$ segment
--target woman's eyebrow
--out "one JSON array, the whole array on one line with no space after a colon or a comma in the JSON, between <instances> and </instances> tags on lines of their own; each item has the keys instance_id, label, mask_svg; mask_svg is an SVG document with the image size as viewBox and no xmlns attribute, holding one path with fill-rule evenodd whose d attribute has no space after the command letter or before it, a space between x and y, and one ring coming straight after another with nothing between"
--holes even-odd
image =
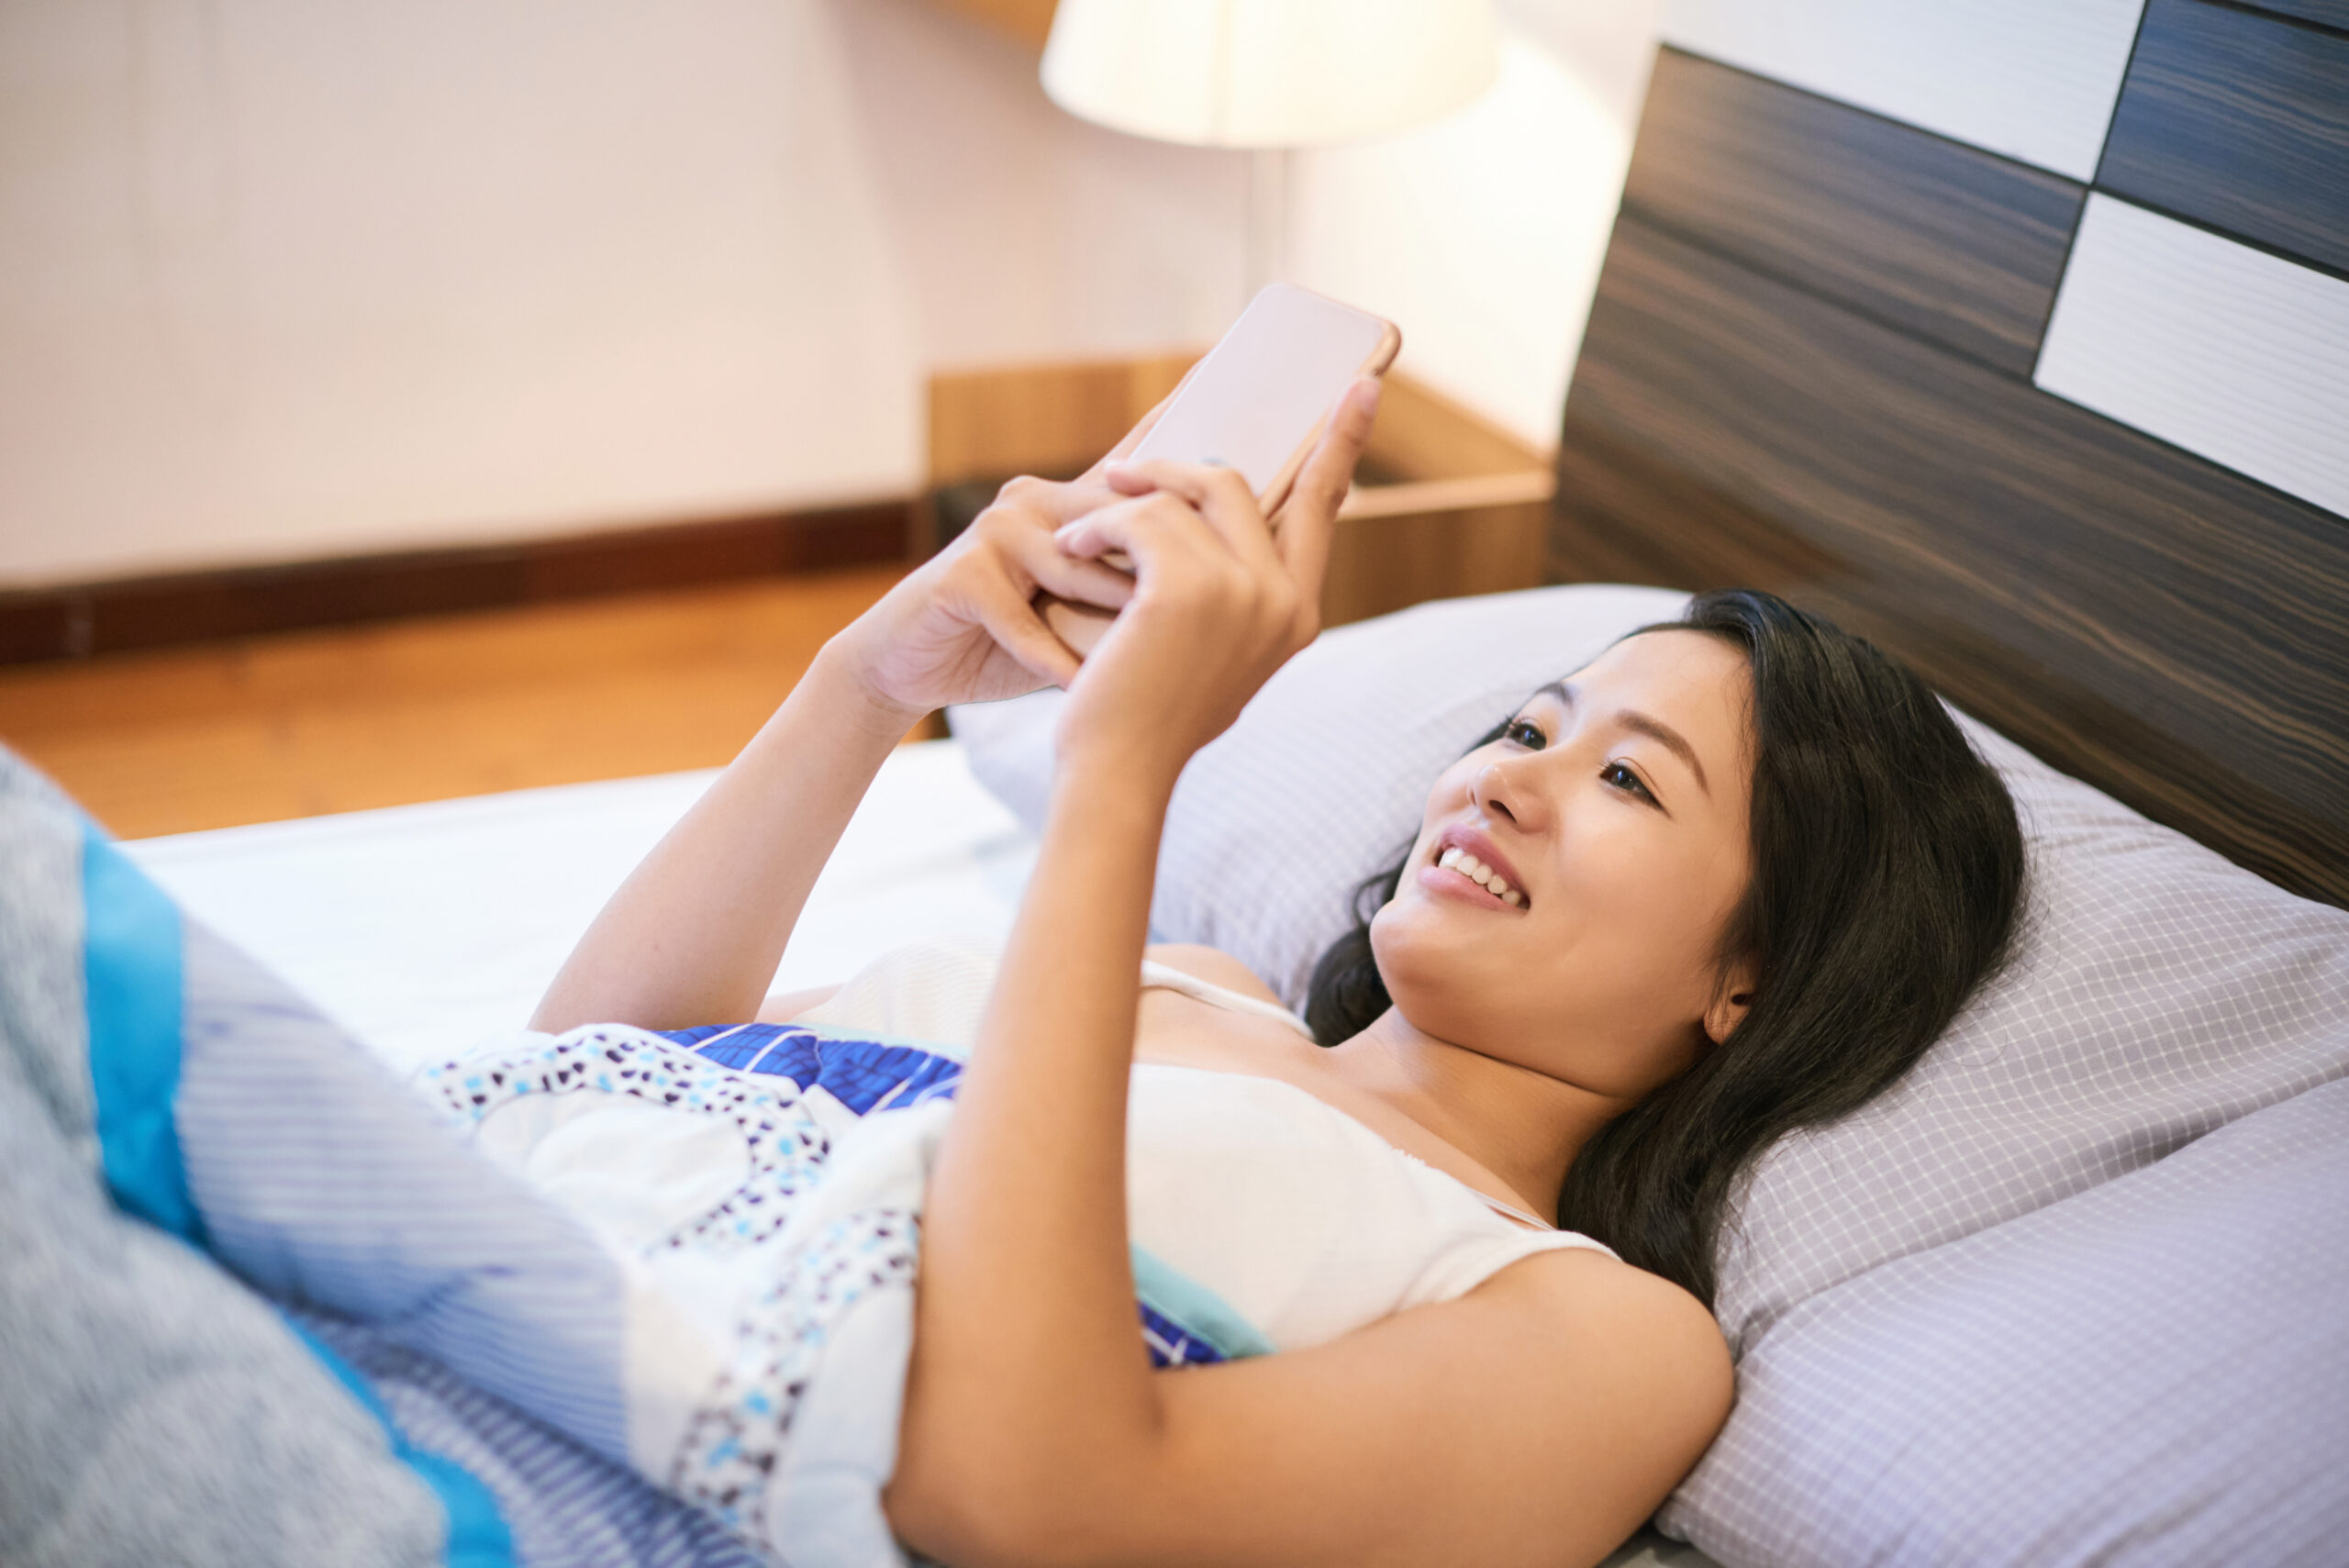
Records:
<instances>
[{"instance_id":1,"label":"woman's eyebrow","mask_svg":"<svg viewBox=\"0 0 2349 1568\"><path fill-rule=\"evenodd\" d=\"M1709 798L1709 786L1705 771L1689 743L1675 731L1659 720L1635 710L1624 710L1616 717L1624 728L1654 739L1681 759L1690 770L1703 793Z\"/></svg>"},{"instance_id":2,"label":"woman's eyebrow","mask_svg":"<svg viewBox=\"0 0 2349 1568\"><path fill-rule=\"evenodd\" d=\"M1656 718L1637 710L1625 709L1615 716L1617 722L1626 728L1655 740L1687 764L1703 793L1709 798L1709 784L1701 763L1690 744L1675 730ZM1579 692L1572 681L1551 682L1537 690L1533 695L1553 695L1570 710L1578 705Z\"/></svg>"}]
</instances>

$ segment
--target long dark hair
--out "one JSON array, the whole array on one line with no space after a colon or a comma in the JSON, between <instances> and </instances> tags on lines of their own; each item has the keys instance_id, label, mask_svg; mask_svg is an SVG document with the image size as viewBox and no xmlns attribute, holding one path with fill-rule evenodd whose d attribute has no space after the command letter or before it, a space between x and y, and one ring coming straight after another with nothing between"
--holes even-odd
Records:
<instances>
[{"instance_id":1,"label":"long dark hair","mask_svg":"<svg viewBox=\"0 0 2349 1568\"><path fill-rule=\"evenodd\" d=\"M1712 1303L1718 1232L1740 1181L1765 1148L1788 1132L1843 1117L1897 1082L1920 1057L2004 958L2018 923L2025 873L2024 850L2011 797L1923 683L1876 647L1766 593L1727 589L1694 598L1680 621L1642 630L1693 629L1735 643L1749 658L1753 682L1752 882L1722 935L1721 962L1750 956L1758 976L1752 1006L1730 1040L1594 1135L1578 1152L1564 1179L1557 1219ZM1369 918L1397 893L1401 862L1356 890L1356 926L1322 955L1310 982L1306 1019L1325 1046L1352 1038L1391 1005L1370 948Z\"/></svg>"}]
</instances>

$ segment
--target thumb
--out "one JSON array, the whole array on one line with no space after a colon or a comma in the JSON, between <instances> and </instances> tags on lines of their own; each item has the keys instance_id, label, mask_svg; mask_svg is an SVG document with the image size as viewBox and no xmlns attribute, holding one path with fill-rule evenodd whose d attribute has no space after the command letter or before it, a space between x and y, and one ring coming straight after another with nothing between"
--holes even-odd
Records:
<instances>
[{"instance_id":1,"label":"thumb","mask_svg":"<svg viewBox=\"0 0 2349 1568\"><path fill-rule=\"evenodd\" d=\"M1350 385L1338 403L1319 440L1299 473L1289 499L1282 509L1274 541L1292 577L1313 602L1317 602L1334 525L1372 429L1383 385L1376 377L1362 377Z\"/></svg>"},{"instance_id":2,"label":"thumb","mask_svg":"<svg viewBox=\"0 0 2349 1568\"><path fill-rule=\"evenodd\" d=\"M1006 654L1042 682L1065 687L1074 677L1079 662L1078 657L1047 625L1037 604L1016 591L1007 581L991 581L974 605L982 626Z\"/></svg>"}]
</instances>

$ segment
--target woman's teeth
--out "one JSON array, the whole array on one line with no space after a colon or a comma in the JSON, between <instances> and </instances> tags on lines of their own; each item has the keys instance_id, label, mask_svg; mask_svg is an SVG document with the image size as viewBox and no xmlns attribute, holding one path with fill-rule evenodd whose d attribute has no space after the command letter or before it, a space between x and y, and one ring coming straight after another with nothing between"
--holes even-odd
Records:
<instances>
[{"instance_id":1,"label":"woman's teeth","mask_svg":"<svg viewBox=\"0 0 2349 1568\"><path fill-rule=\"evenodd\" d=\"M1495 896L1513 907L1522 906L1525 901L1522 893L1509 885L1503 877L1456 845L1443 851L1437 862L1441 867L1456 871L1485 888Z\"/></svg>"}]
</instances>

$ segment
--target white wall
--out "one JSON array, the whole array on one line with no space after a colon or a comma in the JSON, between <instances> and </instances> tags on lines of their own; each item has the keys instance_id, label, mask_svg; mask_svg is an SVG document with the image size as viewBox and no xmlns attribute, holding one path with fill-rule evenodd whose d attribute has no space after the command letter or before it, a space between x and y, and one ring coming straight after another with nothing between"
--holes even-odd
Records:
<instances>
[{"instance_id":1,"label":"white wall","mask_svg":"<svg viewBox=\"0 0 2349 1568\"><path fill-rule=\"evenodd\" d=\"M903 268L925 370L1114 354L1214 340L1243 302L1246 163L1240 154L1136 139L1072 118L1043 97L1032 49L918 0L833 0L843 27L852 100L878 206Z\"/></svg>"},{"instance_id":2,"label":"white wall","mask_svg":"<svg viewBox=\"0 0 2349 1568\"><path fill-rule=\"evenodd\" d=\"M425 0L392 6L338 0L0 0L0 572L14 581L422 544L890 491L915 464L914 328L847 94L839 29L820 5L719 0L657 8L611 0Z\"/></svg>"},{"instance_id":3,"label":"white wall","mask_svg":"<svg viewBox=\"0 0 2349 1568\"><path fill-rule=\"evenodd\" d=\"M1293 175L1290 253L1298 280L1390 317L1404 328L1404 366L1540 447L1554 447L1567 384L1602 262L1654 52L1656 0L1502 0L1504 51L1500 79L1483 99L1438 124L1366 146L1297 154Z\"/></svg>"},{"instance_id":4,"label":"white wall","mask_svg":"<svg viewBox=\"0 0 2349 1568\"><path fill-rule=\"evenodd\" d=\"M1041 98L1029 51L916 0L685 0L658 8L607 0L421 0L398 7L326 0L0 0L0 584L417 546L903 493L919 481L921 380L931 367L1116 353L1210 339L1241 301L1246 172L1239 155L1147 144L1069 120ZM1616 192L1653 31L1649 0L1518 0L1508 66L1494 95L1450 122L1379 145L1300 158L1292 235L1297 276L1402 320L1411 368L1537 440L1549 440Z\"/></svg>"}]
</instances>

